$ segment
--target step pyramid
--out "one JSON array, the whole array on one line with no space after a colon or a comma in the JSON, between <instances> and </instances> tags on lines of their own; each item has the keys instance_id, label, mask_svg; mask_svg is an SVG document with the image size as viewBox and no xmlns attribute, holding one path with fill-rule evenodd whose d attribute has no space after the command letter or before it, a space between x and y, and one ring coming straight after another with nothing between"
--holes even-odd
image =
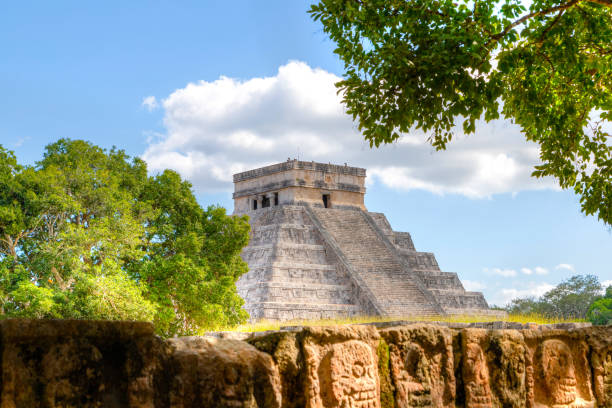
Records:
<instances>
[{"instance_id":1,"label":"step pyramid","mask_svg":"<svg viewBox=\"0 0 612 408\"><path fill-rule=\"evenodd\" d=\"M365 169L320 163L290 160L278 164L234 175L235 191L235 214L248 214L251 226L251 240L241 255L249 266L249 272L241 277L237 283L238 293L245 299L245 307L254 322L261 319L274 320L329 319L341 317L364 316L422 317L452 314L493 314L481 292L465 291L456 273L441 272L433 253L416 251L409 233L393 231L384 214L368 212L363 204Z\"/></svg>"}]
</instances>

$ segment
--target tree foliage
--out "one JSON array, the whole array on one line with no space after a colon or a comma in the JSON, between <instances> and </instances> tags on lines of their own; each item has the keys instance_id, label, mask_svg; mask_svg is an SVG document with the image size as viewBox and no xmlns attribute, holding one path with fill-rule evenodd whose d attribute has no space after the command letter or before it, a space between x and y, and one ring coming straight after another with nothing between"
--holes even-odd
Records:
<instances>
[{"instance_id":1,"label":"tree foliage","mask_svg":"<svg viewBox=\"0 0 612 408\"><path fill-rule=\"evenodd\" d=\"M534 0L527 10L520 0L321 0L310 7L310 12L337 45L336 52L345 64L344 79L337 84L348 110L371 146L393 142L410 129L420 129L430 134L429 141L436 149L444 149L451 140L457 125L461 124L465 134L474 132L479 118L489 121L503 116L519 125L526 138L539 144L541 164L535 167L533 177L554 176L562 188L572 188L580 195L583 213L596 215L607 224L612 224L612 148L606 128L612 121L612 0Z\"/></svg>"},{"instance_id":2,"label":"tree foliage","mask_svg":"<svg viewBox=\"0 0 612 408\"><path fill-rule=\"evenodd\" d=\"M108 151L84 141L63 139L46 147L43 159L33 166L19 166L13 153L0 146L0 312L3 317L119 319L152 320L162 335L193 334L203 329L242 323L247 317L234 283L248 269L238 254L248 242L249 227L246 217L229 217L223 208L210 207L204 211L196 201L190 184L173 171L167 170L153 178L148 176L145 162L114 148Z\"/></svg>"},{"instance_id":3,"label":"tree foliage","mask_svg":"<svg viewBox=\"0 0 612 408\"><path fill-rule=\"evenodd\" d=\"M612 324L612 285L607 287L606 292L604 296L594 301L590 307L587 313L587 319L594 324L603 325Z\"/></svg>"},{"instance_id":4,"label":"tree foliage","mask_svg":"<svg viewBox=\"0 0 612 408\"><path fill-rule=\"evenodd\" d=\"M507 308L508 312L520 314L536 314L554 318L563 318L567 319L576 318L585 318L590 307L596 299L600 297L602 288L597 277L593 275L576 275L562 282L554 288L547 292L539 298L532 297L515 299L511 301Z\"/></svg>"}]
</instances>

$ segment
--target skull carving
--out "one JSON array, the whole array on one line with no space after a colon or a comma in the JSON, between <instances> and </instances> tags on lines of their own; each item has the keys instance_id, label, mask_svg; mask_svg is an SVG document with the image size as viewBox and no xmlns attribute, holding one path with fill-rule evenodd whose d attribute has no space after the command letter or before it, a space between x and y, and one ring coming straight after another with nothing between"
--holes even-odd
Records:
<instances>
[{"instance_id":1,"label":"skull carving","mask_svg":"<svg viewBox=\"0 0 612 408\"><path fill-rule=\"evenodd\" d=\"M547 395L553 404L569 404L575 401L577 397L576 387L577 383L574 368L573 359L569 348L563 341L553 339L543 342L541 348L541 364L544 386L548 391Z\"/></svg>"},{"instance_id":2,"label":"skull carving","mask_svg":"<svg viewBox=\"0 0 612 408\"><path fill-rule=\"evenodd\" d=\"M468 343L465 352L464 377L466 392L466 406L480 408L491 407L491 391L489 381L489 372L484 354L480 346L475 343Z\"/></svg>"},{"instance_id":3,"label":"skull carving","mask_svg":"<svg viewBox=\"0 0 612 408\"><path fill-rule=\"evenodd\" d=\"M350 340L343 343L334 344L328 355L324 359L320 368L322 395L325 407L342 408L379 408L379 385L377 379L376 365L372 350L368 345L356 340Z\"/></svg>"}]
</instances>

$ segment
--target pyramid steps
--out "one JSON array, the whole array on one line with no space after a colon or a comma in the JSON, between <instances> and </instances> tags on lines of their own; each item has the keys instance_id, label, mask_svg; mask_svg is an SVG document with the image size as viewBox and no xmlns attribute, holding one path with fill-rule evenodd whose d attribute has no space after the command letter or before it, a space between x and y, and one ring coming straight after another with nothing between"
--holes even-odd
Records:
<instances>
[{"instance_id":1,"label":"pyramid steps","mask_svg":"<svg viewBox=\"0 0 612 408\"><path fill-rule=\"evenodd\" d=\"M422 289L414 276L406 268L397 254L384 243L377 231L373 228L366 218L366 214L360 210L355 210L312 208L311 212L331 236L342 252L347 261L374 295L378 303L387 315L400 316L417 314L423 316L440 314L440 307L431 301L431 295Z\"/></svg>"},{"instance_id":2,"label":"pyramid steps","mask_svg":"<svg viewBox=\"0 0 612 408\"><path fill-rule=\"evenodd\" d=\"M252 320L263 319L276 320L322 318L330 318L334 316L350 316L361 314L362 308L356 303L354 286L345 272L337 266L321 237L319 232L301 206L280 206L257 210L251 217L251 243L242 251L242 257L249 265L249 272L240 278L237 284L238 293L246 300L246 308Z\"/></svg>"}]
</instances>

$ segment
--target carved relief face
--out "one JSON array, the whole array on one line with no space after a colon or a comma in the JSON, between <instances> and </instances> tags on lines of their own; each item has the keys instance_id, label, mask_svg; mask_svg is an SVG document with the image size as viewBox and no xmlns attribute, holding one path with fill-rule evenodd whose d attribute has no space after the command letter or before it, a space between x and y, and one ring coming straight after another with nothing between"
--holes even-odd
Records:
<instances>
[{"instance_id":1,"label":"carved relief face","mask_svg":"<svg viewBox=\"0 0 612 408\"><path fill-rule=\"evenodd\" d=\"M475 343L469 343L466 347L464 380L466 388L466 406L477 407L489 407L491 404L491 393L489 381L489 372L483 351L479 345Z\"/></svg>"},{"instance_id":2,"label":"carved relief face","mask_svg":"<svg viewBox=\"0 0 612 408\"><path fill-rule=\"evenodd\" d=\"M372 350L368 345L356 340L351 340L346 342L334 345L331 351L330 361L330 380L332 401L327 401L325 407L332 406L342 408L379 408L379 394L377 379L376 366Z\"/></svg>"},{"instance_id":3,"label":"carved relief face","mask_svg":"<svg viewBox=\"0 0 612 408\"><path fill-rule=\"evenodd\" d=\"M392 356L392 364L398 364L398 370L395 370L398 374L395 380L398 394L398 402L403 405L409 406L416 405L431 404L431 388L432 384L430 367L424 351L418 344L408 344L404 346L405 351L405 355L396 355Z\"/></svg>"},{"instance_id":4,"label":"carved relief face","mask_svg":"<svg viewBox=\"0 0 612 408\"><path fill-rule=\"evenodd\" d=\"M251 382L251 377L249 367L239 361L226 361L216 365L216 377L214 381L209 382L208 386L204 385L202 389L202 396L204 400L212 397L216 407L229 408L245 408L258 407L253 396L253 388ZM203 376L206 380L210 374Z\"/></svg>"},{"instance_id":5,"label":"carved relief face","mask_svg":"<svg viewBox=\"0 0 612 408\"><path fill-rule=\"evenodd\" d=\"M541 362L544 385L547 389L550 400L555 404L568 404L576 400L577 395L576 388L576 379L573 360L569 347L563 342L559 340L546 340L542 345Z\"/></svg>"}]
</instances>

